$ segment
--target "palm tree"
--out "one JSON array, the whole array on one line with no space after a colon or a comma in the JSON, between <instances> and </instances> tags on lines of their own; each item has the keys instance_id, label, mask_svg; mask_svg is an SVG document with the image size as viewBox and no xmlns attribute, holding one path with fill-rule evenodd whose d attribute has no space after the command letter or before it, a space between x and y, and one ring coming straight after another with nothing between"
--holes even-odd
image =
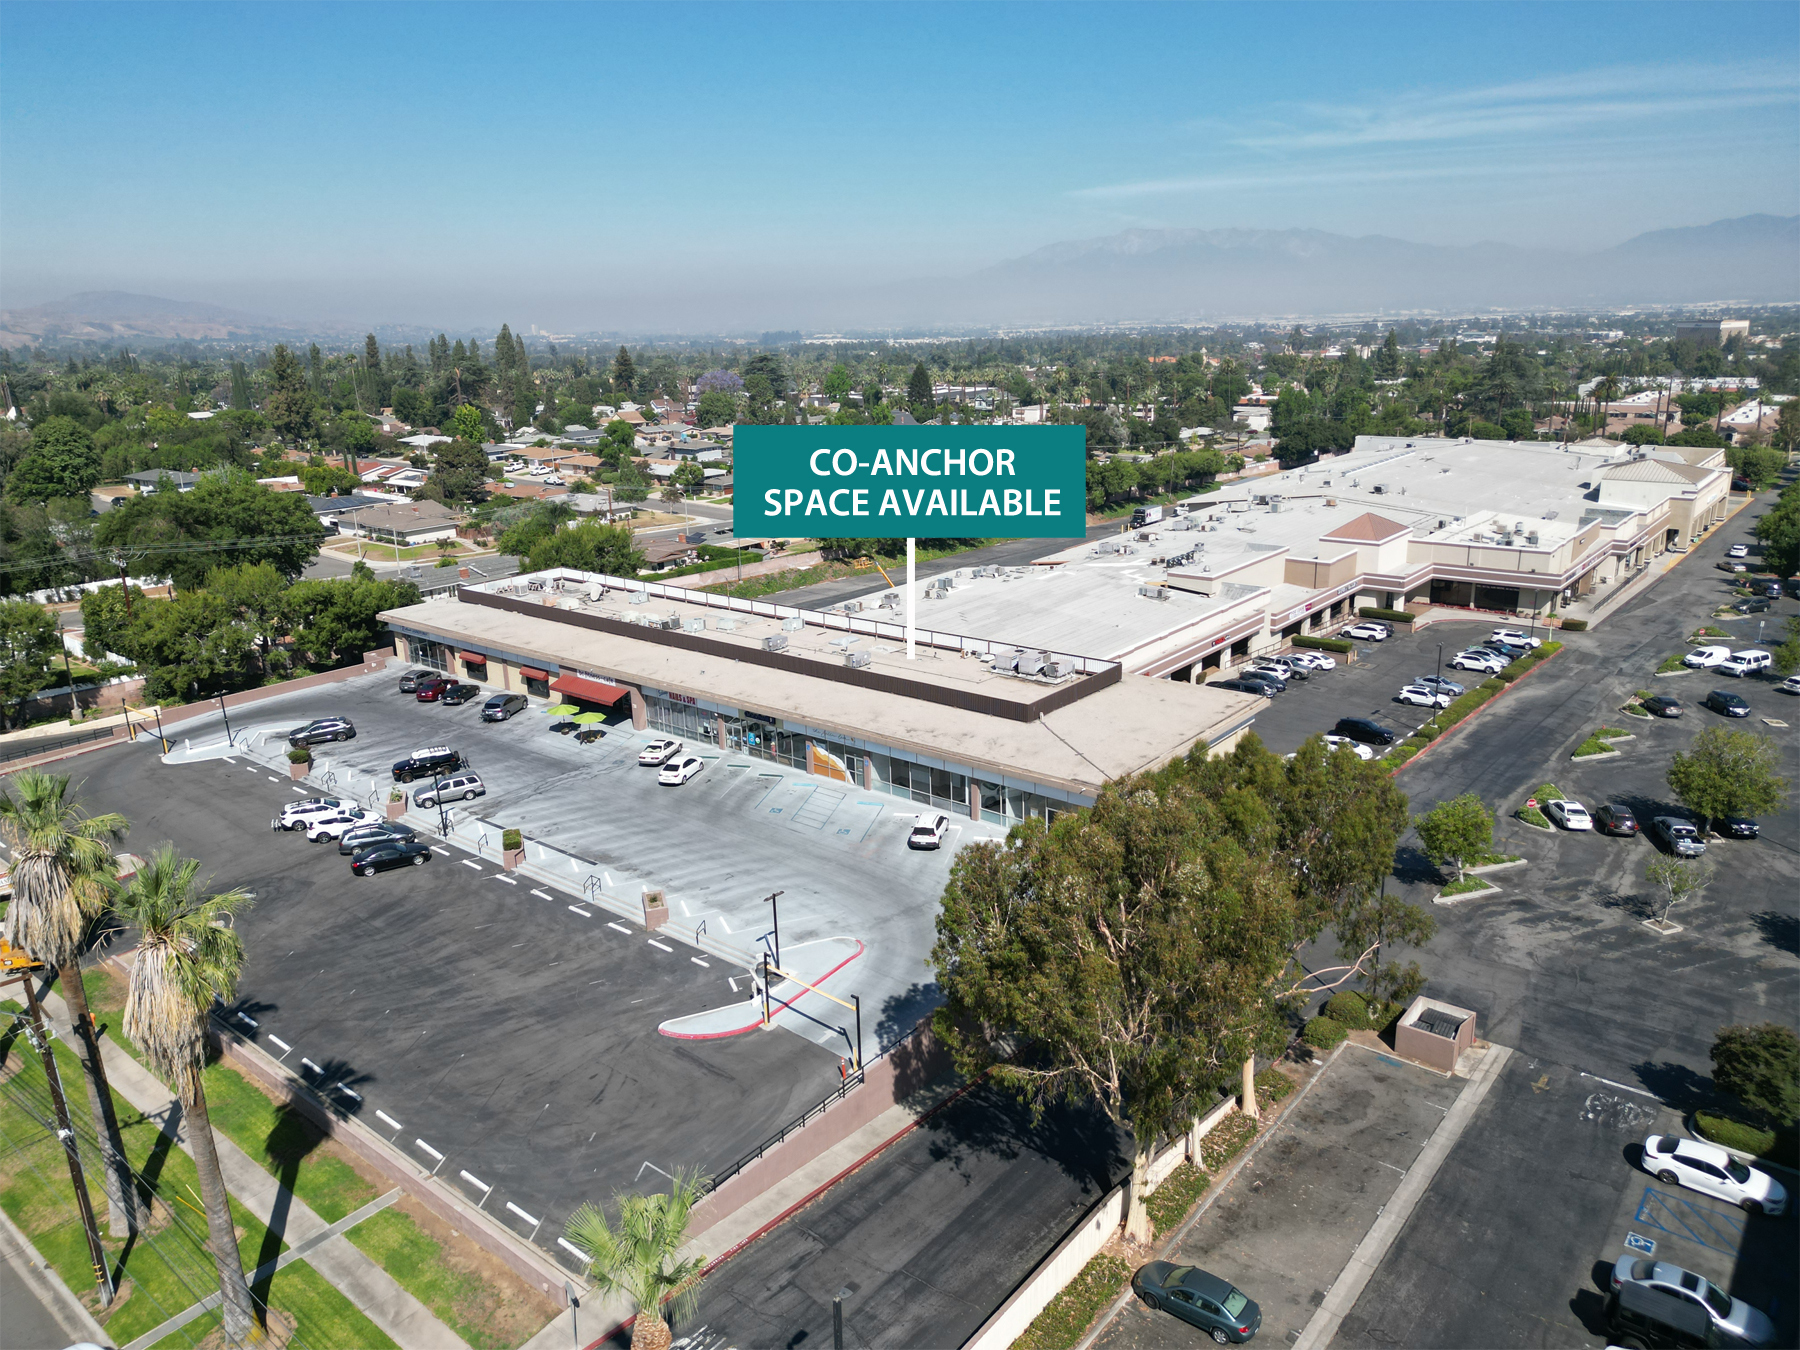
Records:
<instances>
[{"instance_id":1,"label":"palm tree","mask_svg":"<svg viewBox=\"0 0 1800 1350\"><path fill-rule=\"evenodd\" d=\"M667 1350L672 1334L662 1315L662 1302L669 1298L672 1315L685 1318L694 1310L704 1258L676 1259L685 1239L691 1209L701 1196L699 1176L678 1170L668 1195L615 1194L619 1217L614 1225L594 1204L584 1204L569 1218L564 1229L570 1244L581 1251L588 1264L587 1274L600 1292L625 1294L637 1307L631 1340L632 1350Z\"/></svg>"},{"instance_id":2,"label":"palm tree","mask_svg":"<svg viewBox=\"0 0 1800 1350\"><path fill-rule=\"evenodd\" d=\"M245 1278L200 1076L205 1066L207 1018L213 1001L233 996L245 954L231 923L252 901L243 890L203 895L196 860L179 858L171 847L158 851L117 893L114 903L119 919L139 933L123 1020L125 1031L174 1090L182 1105L222 1294L226 1337L232 1345L246 1344L255 1333L255 1311Z\"/></svg>"},{"instance_id":3,"label":"palm tree","mask_svg":"<svg viewBox=\"0 0 1800 1350\"><path fill-rule=\"evenodd\" d=\"M1610 373L1605 375L1597 382L1590 396L1600 405L1599 424L1596 434L1602 438L1606 437L1608 412L1610 402L1618 397L1621 386L1617 377Z\"/></svg>"},{"instance_id":4,"label":"palm tree","mask_svg":"<svg viewBox=\"0 0 1800 1350\"><path fill-rule=\"evenodd\" d=\"M74 1027L95 1134L107 1154L101 1169L109 1208L108 1223L115 1233L136 1230L143 1218L122 1139L78 964L91 922L104 905L114 863L112 845L128 827L124 817L115 813L89 815L68 797L68 777L26 769L14 776L10 791L0 791L0 830L12 852L13 899L4 923L4 936L55 970Z\"/></svg>"}]
</instances>

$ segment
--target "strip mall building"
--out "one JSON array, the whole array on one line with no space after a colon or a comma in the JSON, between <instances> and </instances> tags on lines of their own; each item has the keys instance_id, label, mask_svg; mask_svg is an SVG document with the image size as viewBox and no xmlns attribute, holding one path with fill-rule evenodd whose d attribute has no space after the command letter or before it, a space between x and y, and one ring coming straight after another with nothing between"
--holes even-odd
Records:
<instances>
[{"instance_id":1,"label":"strip mall building","mask_svg":"<svg viewBox=\"0 0 1800 1350\"><path fill-rule=\"evenodd\" d=\"M1722 451L1361 437L1351 454L1192 499L1181 513L1148 529L1051 553L1030 567L954 569L921 584L918 660L905 660L899 593L884 589L824 612L561 570L477 585L383 614L402 657L484 685L624 713L637 725L959 814L1010 822L1090 804L1106 781L1160 765L1198 745L1227 751L1253 722L1262 700L1202 684L1305 633L1331 631L1364 605L1421 610L1438 604L1541 617L1618 584L1665 552L1684 549L1727 513L1729 478Z\"/></svg>"}]
</instances>

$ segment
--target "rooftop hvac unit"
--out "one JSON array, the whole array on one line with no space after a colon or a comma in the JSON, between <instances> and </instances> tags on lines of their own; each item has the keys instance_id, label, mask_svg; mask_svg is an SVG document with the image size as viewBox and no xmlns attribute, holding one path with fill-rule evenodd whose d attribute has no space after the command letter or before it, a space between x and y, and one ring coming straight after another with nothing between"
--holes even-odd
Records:
<instances>
[{"instance_id":1,"label":"rooftop hvac unit","mask_svg":"<svg viewBox=\"0 0 1800 1350\"><path fill-rule=\"evenodd\" d=\"M786 632L794 632L801 631L804 627L804 620L798 616L791 616L784 619L782 623L782 629Z\"/></svg>"},{"instance_id":2,"label":"rooftop hvac unit","mask_svg":"<svg viewBox=\"0 0 1800 1350\"><path fill-rule=\"evenodd\" d=\"M1271 513L1279 513L1282 508L1282 502L1278 499L1271 500L1269 508Z\"/></svg>"},{"instance_id":3,"label":"rooftop hvac unit","mask_svg":"<svg viewBox=\"0 0 1800 1350\"><path fill-rule=\"evenodd\" d=\"M997 671L1011 671L1016 669L1021 654L1017 648L1004 648L993 653L992 668Z\"/></svg>"},{"instance_id":4,"label":"rooftop hvac unit","mask_svg":"<svg viewBox=\"0 0 1800 1350\"><path fill-rule=\"evenodd\" d=\"M1021 654L1016 668L1020 675L1038 675L1048 661L1048 652L1039 651Z\"/></svg>"},{"instance_id":5,"label":"rooftop hvac unit","mask_svg":"<svg viewBox=\"0 0 1800 1350\"><path fill-rule=\"evenodd\" d=\"M900 604L900 596L894 592L890 592L883 595L879 602L878 607L882 609L889 609L898 608Z\"/></svg>"},{"instance_id":6,"label":"rooftop hvac unit","mask_svg":"<svg viewBox=\"0 0 1800 1350\"><path fill-rule=\"evenodd\" d=\"M1137 593L1141 596L1160 601L1168 601L1170 592L1167 587L1159 586L1140 586Z\"/></svg>"},{"instance_id":7,"label":"rooftop hvac unit","mask_svg":"<svg viewBox=\"0 0 1800 1350\"><path fill-rule=\"evenodd\" d=\"M1063 662L1051 661L1044 664L1038 673L1041 678L1054 680L1063 678L1070 670Z\"/></svg>"},{"instance_id":8,"label":"rooftop hvac unit","mask_svg":"<svg viewBox=\"0 0 1800 1350\"><path fill-rule=\"evenodd\" d=\"M1531 531L1526 535L1527 545L1531 547L1537 547L1539 543L1539 534L1535 531Z\"/></svg>"},{"instance_id":9,"label":"rooftop hvac unit","mask_svg":"<svg viewBox=\"0 0 1800 1350\"><path fill-rule=\"evenodd\" d=\"M737 623L735 619L729 616L725 616L715 621L715 626L719 631L735 632L737 627Z\"/></svg>"},{"instance_id":10,"label":"rooftop hvac unit","mask_svg":"<svg viewBox=\"0 0 1800 1350\"><path fill-rule=\"evenodd\" d=\"M762 649L766 651L775 652L785 651L788 646L788 639L785 634L775 634L764 638L762 644Z\"/></svg>"},{"instance_id":11,"label":"rooftop hvac unit","mask_svg":"<svg viewBox=\"0 0 1800 1350\"><path fill-rule=\"evenodd\" d=\"M693 632L704 632L706 625L706 621L704 617L693 617L686 620L685 625L686 631Z\"/></svg>"},{"instance_id":12,"label":"rooftop hvac unit","mask_svg":"<svg viewBox=\"0 0 1800 1350\"><path fill-rule=\"evenodd\" d=\"M653 626L666 631L678 630L682 623L681 618L677 615L672 614L659 619L650 620Z\"/></svg>"},{"instance_id":13,"label":"rooftop hvac unit","mask_svg":"<svg viewBox=\"0 0 1800 1350\"><path fill-rule=\"evenodd\" d=\"M1328 507L1337 507L1337 500L1333 497L1327 497L1324 504Z\"/></svg>"},{"instance_id":14,"label":"rooftop hvac unit","mask_svg":"<svg viewBox=\"0 0 1800 1350\"><path fill-rule=\"evenodd\" d=\"M872 661L872 654L868 652L847 652L844 657L844 665L849 668L858 669L869 666Z\"/></svg>"},{"instance_id":15,"label":"rooftop hvac unit","mask_svg":"<svg viewBox=\"0 0 1800 1350\"><path fill-rule=\"evenodd\" d=\"M1370 490L1372 494L1379 495L1386 494L1387 488L1385 484L1374 484Z\"/></svg>"},{"instance_id":16,"label":"rooftop hvac unit","mask_svg":"<svg viewBox=\"0 0 1800 1350\"><path fill-rule=\"evenodd\" d=\"M843 603L842 609L845 614L851 614L863 612L864 604L860 601L854 600Z\"/></svg>"},{"instance_id":17,"label":"rooftop hvac unit","mask_svg":"<svg viewBox=\"0 0 1800 1350\"><path fill-rule=\"evenodd\" d=\"M641 591L631 593L629 597L628 603L632 605L642 605L646 603L649 598L647 592Z\"/></svg>"}]
</instances>

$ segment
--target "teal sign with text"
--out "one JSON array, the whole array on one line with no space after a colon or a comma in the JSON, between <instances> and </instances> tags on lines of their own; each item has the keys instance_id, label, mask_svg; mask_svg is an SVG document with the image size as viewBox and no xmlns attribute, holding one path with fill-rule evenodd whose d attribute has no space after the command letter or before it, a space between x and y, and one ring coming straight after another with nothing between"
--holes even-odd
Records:
<instances>
[{"instance_id":1,"label":"teal sign with text","mask_svg":"<svg viewBox=\"0 0 1800 1350\"><path fill-rule=\"evenodd\" d=\"M1085 536L1085 429L1080 426L967 426L738 426L733 447L733 531L739 538L946 537L1080 538Z\"/></svg>"}]
</instances>

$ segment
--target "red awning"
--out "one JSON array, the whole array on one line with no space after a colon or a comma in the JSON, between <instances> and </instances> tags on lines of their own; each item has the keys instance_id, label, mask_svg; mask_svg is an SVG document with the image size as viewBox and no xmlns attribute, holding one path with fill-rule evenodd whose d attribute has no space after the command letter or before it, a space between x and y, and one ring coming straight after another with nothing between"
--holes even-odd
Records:
<instances>
[{"instance_id":1,"label":"red awning","mask_svg":"<svg viewBox=\"0 0 1800 1350\"><path fill-rule=\"evenodd\" d=\"M549 687L554 691L588 702L610 707L622 699L627 698L631 691L628 687L570 675L561 675Z\"/></svg>"},{"instance_id":2,"label":"red awning","mask_svg":"<svg viewBox=\"0 0 1800 1350\"><path fill-rule=\"evenodd\" d=\"M485 653L470 651L459 651L458 655L460 659L469 664L487 664L488 658Z\"/></svg>"},{"instance_id":3,"label":"red awning","mask_svg":"<svg viewBox=\"0 0 1800 1350\"><path fill-rule=\"evenodd\" d=\"M546 680L550 678L549 671L521 665L520 670L522 676L528 679Z\"/></svg>"}]
</instances>

